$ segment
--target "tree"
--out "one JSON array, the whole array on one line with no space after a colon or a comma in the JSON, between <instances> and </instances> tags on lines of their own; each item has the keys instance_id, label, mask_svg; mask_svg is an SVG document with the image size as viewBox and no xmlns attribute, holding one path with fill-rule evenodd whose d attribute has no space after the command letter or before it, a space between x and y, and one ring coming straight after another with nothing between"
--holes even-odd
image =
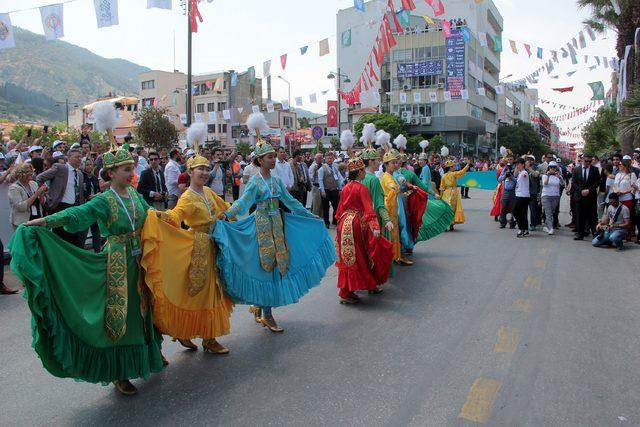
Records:
<instances>
[{"instance_id":1,"label":"tree","mask_svg":"<svg viewBox=\"0 0 640 427\"><path fill-rule=\"evenodd\" d=\"M435 135L435 136L430 139L429 138L430 143L428 149L427 147L427 152L440 153L441 148L445 145L446 145L444 138L440 135Z\"/></svg>"},{"instance_id":2,"label":"tree","mask_svg":"<svg viewBox=\"0 0 640 427\"><path fill-rule=\"evenodd\" d=\"M583 129L582 136L585 143L584 151L589 154L596 155L600 157L619 149L619 141L617 137L617 130L616 126L618 121L618 116L615 105L608 107L603 107L598 110L596 116L590 119Z\"/></svg>"},{"instance_id":3,"label":"tree","mask_svg":"<svg viewBox=\"0 0 640 427\"><path fill-rule=\"evenodd\" d=\"M178 134L177 130L171 121L167 117L167 108L146 107L142 109L138 116L139 125L134 130L134 135L143 142L145 146L157 149L164 148L171 148L178 139Z\"/></svg>"},{"instance_id":4,"label":"tree","mask_svg":"<svg viewBox=\"0 0 640 427\"><path fill-rule=\"evenodd\" d=\"M252 149L250 144L246 142L241 142L236 145L236 151L241 155L244 157L251 153Z\"/></svg>"},{"instance_id":5,"label":"tree","mask_svg":"<svg viewBox=\"0 0 640 427\"><path fill-rule=\"evenodd\" d=\"M382 129L390 134L392 142L397 135L406 133L406 125L399 116L391 114L383 114L376 113L372 114L366 114L362 116L354 126L354 131L357 142L361 136L364 124L369 123L374 123L377 129Z\"/></svg>"},{"instance_id":6,"label":"tree","mask_svg":"<svg viewBox=\"0 0 640 427\"><path fill-rule=\"evenodd\" d=\"M298 121L298 128L305 129L303 128L308 128L310 127L309 118L307 117L301 117L297 119Z\"/></svg>"},{"instance_id":7,"label":"tree","mask_svg":"<svg viewBox=\"0 0 640 427\"><path fill-rule=\"evenodd\" d=\"M340 151L341 149L341 145L340 138L334 136L330 138L330 143L333 151Z\"/></svg>"},{"instance_id":8,"label":"tree","mask_svg":"<svg viewBox=\"0 0 640 427\"><path fill-rule=\"evenodd\" d=\"M629 97L623 102L624 110L624 116L619 121L620 134L624 137L629 136L637 141L640 141L640 85L634 85L631 90Z\"/></svg>"},{"instance_id":9,"label":"tree","mask_svg":"<svg viewBox=\"0 0 640 427\"><path fill-rule=\"evenodd\" d=\"M517 156L524 155L530 153L537 157L542 156L545 152L549 151L549 147L544 144L539 134L531 124L516 119L514 125L503 125L499 127L498 132L499 141L500 145L509 149Z\"/></svg>"}]
</instances>

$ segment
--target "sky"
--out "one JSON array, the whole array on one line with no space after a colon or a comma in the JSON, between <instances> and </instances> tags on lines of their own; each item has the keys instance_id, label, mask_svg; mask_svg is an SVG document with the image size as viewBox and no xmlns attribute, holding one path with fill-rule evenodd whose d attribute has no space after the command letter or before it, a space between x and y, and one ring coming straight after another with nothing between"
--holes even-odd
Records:
<instances>
[{"instance_id":1,"label":"sky","mask_svg":"<svg viewBox=\"0 0 640 427\"><path fill-rule=\"evenodd\" d=\"M193 36L193 69L195 74L232 69L243 71L253 64L259 77L262 73L262 62L271 60L273 100L287 99L287 84L275 77L280 74L291 83L291 100L301 95L305 100L302 108L325 114L327 99L335 99L334 83L326 75L336 67L335 45L336 17L338 10L353 7L353 0L215 0L200 3L200 10L204 21ZM123 58L150 68L170 71L175 68L186 71L186 46L187 24L180 7L180 0L173 0L173 10L146 9L146 0L119 0L119 26L97 29L93 0L73 0L64 5L65 41L84 47L99 55L110 58ZM575 37L583 27L581 23L588 15L588 10L577 10L575 0L493 0L504 19L503 46L501 76L514 75L506 81L524 77L542 65L542 61L511 53L508 39L518 40L518 51L523 51L521 41L548 49L557 49ZM591 41L587 37L587 48L579 51L580 65L560 67L563 72L580 70L570 78L541 79L537 87L541 98L579 108L588 103L592 93L587 83L602 80L607 91L611 85L610 70L598 69L590 72L583 63L582 55L615 56L615 34L609 32L604 40ZM9 12L13 24L37 33L43 33L38 7L56 2L56 0L0 0L0 13ZM319 58L318 41L328 37L332 53ZM586 120L586 115L571 121L558 123L563 127L572 127ZM559 94L550 88L574 86L574 92ZM544 104L545 111L551 116L566 112ZM280 55L288 54L286 70L281 71ZM311 93L318 93L318 102L313 104L308 101ZM308 54L300 56L299 48L309 44ZM325 97L319 93L330 89ZM36 9L12 12L31 8Z\"/></svg>"}]
</instances>

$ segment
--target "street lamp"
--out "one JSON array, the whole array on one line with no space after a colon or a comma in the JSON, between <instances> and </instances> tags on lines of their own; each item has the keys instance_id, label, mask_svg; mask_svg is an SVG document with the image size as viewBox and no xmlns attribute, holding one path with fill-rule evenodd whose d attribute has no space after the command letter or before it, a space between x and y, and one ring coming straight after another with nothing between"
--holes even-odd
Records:
<instances>
[{"instance_id":1,"label":"street lamp","mask_svg":"<svg viewBox=\"0 0 640 427\"><path fill-rule=\"evenodd\" d=\"M57 107L63 105L65 105L66 117L66 128L68 132L69 126L69 102L71 102L67 99L64 100L66 101L55 101L55 106ZM78 108L78 103L71 101L73 104L74 108Z\"/></svg>"},{"instance_id":2,"label":"street lamp","mask_svg":"<svg viewBox=\"0 0 640 427\"><path fill-rule=\"evenodd\" d=\"M340 136L341 126L341 98L340 94L341 82L341 77L344 77L344 83L349 83L351 82L350 78L346 75L340 73L340 69L339 67L337 72L331 71L326 78L330 79L334 79L338 77L337 91L338 93L337 99L338 109L338 116L337 129L338 137Z\"/></svg>"},{"instance_id":3,"label":"street lamp","mask_svg":"<svg viewBox=\"0 0 640 427\"><path fill-rule=\"evenodd\" d=\"M498 162L499 155L498 142L499 136L498 138L500 124L507 124L507 122L502 122L499 117L499 107L498 109L498 113L496 116L497 120L496 135L496 143L495 147L496 163ZM499 79L498 83L508 78L513 76L513 74L511 73L501 79Z\"/></svg>"}]
</instances>

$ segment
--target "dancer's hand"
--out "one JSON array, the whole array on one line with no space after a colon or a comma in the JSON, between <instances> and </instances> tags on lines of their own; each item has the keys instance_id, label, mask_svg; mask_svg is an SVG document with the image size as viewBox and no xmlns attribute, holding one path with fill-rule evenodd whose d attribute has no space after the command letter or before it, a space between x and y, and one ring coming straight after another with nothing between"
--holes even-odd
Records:
<instances>
[{"instance_id":1,"label":"dancer's hand","mask_svg":"<svg viewBox=\"0 0 640 427\"><path fill-rule=\"evenodd\" d=\"M218 220L227 220L227 215L224 213L223 213L218 216Z\"/></svg>"},{"instance_id":2,"label":"dancer's hand","mask_svg":"<svg viewBox=\"0 0 640 427\"><path fill-rule=\"evenodd\" d=\"M374 230L373 233L374 238L376 238L376 239L380 237L380 230Z\"/></svg>"},{"instance_id":3,"label":"dancer's hand","mask_svg":"<svg viewBox=\"0 0 640 427\"><path fill-rule=\"evenodd\" d=\"M385 227L388 231L392 231L394 228L394 224L390 221L386 223Z\"/></svg>"},{"instance_id":4,"label":"dancer's hand","mask_svg":"<svg viewBox=\"0 0 640 427\"><path fill-rule=\"evenodd\" d=\"M43 218L39 218L27 222L23 225L28 226L46 226L46 220Z\"/></svg>"}]
</instances>

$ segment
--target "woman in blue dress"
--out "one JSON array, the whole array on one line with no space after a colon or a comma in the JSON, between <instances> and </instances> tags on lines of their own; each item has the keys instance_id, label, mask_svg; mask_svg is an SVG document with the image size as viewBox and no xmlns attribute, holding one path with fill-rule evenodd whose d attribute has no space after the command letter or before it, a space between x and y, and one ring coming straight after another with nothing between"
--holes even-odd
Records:
<instances>
[{"instance_id":1,"label":"woman in blue dress","mask_svg":"<svg viewBox=\"0 0 640 427\"><path fill-rule=\"evenodd\" d=\"M256 322L276 333L284 330L277 325L272 313L272 308L295 303L313 287L319 284L326 271L336 260L334 244L323 223L307 210L303 205L290 195L282 181L271 173L276 161L275 150L266 142L259 140L255 148L254 164L261 170L249 180L242 196L220 218L233 218L245 213L255 204L257 209L247 218L234 222L218 222L213 235L219 248L218 267L226 287L226 292L238 303L251 304L250 312L254 314ZM247 124L258 132L264 125L254 124L251 116ZM280 201L292 212L286 214L279 208Z\"/></svg>"}]
</instances>

